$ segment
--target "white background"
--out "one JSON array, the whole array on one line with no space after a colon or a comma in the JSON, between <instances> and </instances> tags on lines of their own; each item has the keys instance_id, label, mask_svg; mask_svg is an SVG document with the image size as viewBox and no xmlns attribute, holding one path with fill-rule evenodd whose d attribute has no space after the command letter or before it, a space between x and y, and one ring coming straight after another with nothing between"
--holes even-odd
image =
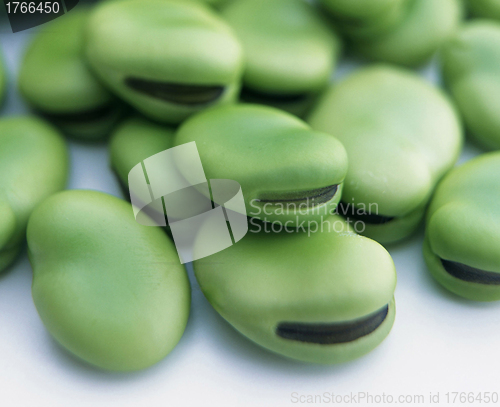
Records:
<instances>
[{"instance_id":1,"label":"white background","mask_svg":"<svg viewBox=\"0 0 500 407\"><path fill-rule=\"evenodd\" d=\"M129 374L109 373L95 369L75 359L53 341L42 325L32 301L30 289L32 272L25 254L9 271L0 277L0 406L164 406L278 406L301 405L293 396L320 395L326 392L338 394L365 392L374 395L392 395L396 402L399 395L423 395L427 406L430 392L440 392L441 405L446 405L445 392L500 392L498 365L500 361L500 303L476 303L463 300L441 289L428 274L421 254L422 236L421 232L406 242L390 249L398 270L398 284L396 292L397 314L395 325L389 337L373 352L362 359L340 366L317 366L298 363L267 352L240 335L213 310L203 296L190 271L193 293L191 314L185 334L176 349L159 364L145 371ZM106 145L70 144L72 167L69 188L97 189L121 197L120 189L109 168ZM0 37L9 71L10 86L7 102L1 112L2 116L27 112L16 91L14 83L17 70L29 32L10 34L3 30ZM341 77L358 66L355 62L342 63L336 76ZM421 72L427 79L437 82L437 70L432 65ZM477 149L467 145L460 162L480 153Z\"/></svg>"}]
</instances>

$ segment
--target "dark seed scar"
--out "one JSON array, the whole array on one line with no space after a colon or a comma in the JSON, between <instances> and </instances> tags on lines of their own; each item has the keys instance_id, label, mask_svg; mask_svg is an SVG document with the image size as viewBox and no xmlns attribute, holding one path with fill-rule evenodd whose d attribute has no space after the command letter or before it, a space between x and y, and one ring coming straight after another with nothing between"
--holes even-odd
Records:
<instances>
[{"instance_id":1,"label":"dark seed scar","mask_svg":"<svg viewBox=\"0 0 500 407\"><path fill-rule=\"evenodd\" d=\"M263 92L244 87L241 92L241 98L246 101L253 102L281 103L296 103L304 101L309 97L309 93L289 94L283 94L271 93Z\"/></svg>"},{"instance_id":2,"label":"dark seed scar","mask_svg":"<svg viewBox=\"0 0 500 407\"><path fill-rule=\"evenodd\" d=\"M125 82L127 86L136 91L158 99L173 103L191 106L196 105L202 105L211 103L219 99L224 92L225 86L211 86L195 85L171 83L156 81L134 78L126 78Z\"/></svg>"},{"instance_id":3,"label":"dark seed scar","mask_svg":"<svg viewBox=\"0 0 500 407\"><path fill-rule=\"evenodd\" d=\"M491 272L471 267L461 263L441 259L441 262L446 272L454 277L467 282L477 283L481 284L490 285L500 285L500 273Z\"/></svg>"},{"instance_id":4,"label":"dark seed scar","mask_svg":"<svg viewBox=\"0 0 500 407\"><path fill-rule=\"evenodd\" d=\"M309 207L313 207L330 201L335 195L338 189L338 184L314 190L304 191L288 192L267 196L264 194L259 198L255 200L262 203L280 204L287 203L295 203L299 204L304 203Z\"/></svg>"},{"instance_id":5,"label":"dark seed scar","mask_svg":"<svg viewBox=\"0 0 500 407\"><path fill-rule=\"evenodd\" d=\"M395 217L384 216L367 212L362 212L362 210L358 209L354 206L352 204L348 204L341 201L338 206L337 210L339 214L347 218L352 218L356 220L362 221L368 224L380 225L385 224L395 219Z\"/></svg>"},{"instance_id":6,"label":"dark seed scar","mask_svg":"<svg viewBox=\"0 0 500 407\"><path fill-rule=\"evenodd\" d=\"M280 323L276 329L276 334L285 339L309 343L327 345L352 342L375 331L385 320L389 311L389 305L387 305L380 310L368 316L356 320L337 323L306 323L284 322Z\"/></svg>"},{"instance_id":7,"label":"dark seed scar","mask_svg":"<svg viewBox=\"0 0 500 407\"><path fill-rule=\"evenodd\" d=\"M74 113L42 113L43 116L52 121L65 124L74 124L92 122L96 122L107 119L111 116L117 112L117 106L113 104L103 106L85 111Z\"/></svg>"}]
</instances>

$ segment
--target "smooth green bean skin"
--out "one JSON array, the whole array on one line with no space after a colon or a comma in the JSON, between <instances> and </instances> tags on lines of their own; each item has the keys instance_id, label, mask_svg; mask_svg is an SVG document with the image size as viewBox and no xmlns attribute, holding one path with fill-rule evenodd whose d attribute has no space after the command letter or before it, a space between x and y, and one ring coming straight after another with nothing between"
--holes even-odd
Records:
<instances>
[{"instance_id":1,"label":"smooth green bean skin","mask_svg":"<svg viewBox=\"0 0 500 407\"><path fill-rule=\"evenodd\" d=\"M424 246L424 256L432 276L445 288L458 295L471 300L480 301L500 301L500 256L498 248L500 244L500 235L498 227L500 220L500 208L498 204L500 197L500 153L496 152L479 156L450 172L439 185L427 213L426 235Z\"/></svg>"},{"instance_id":2,"label":"smooth green bean skin","mask_svg":"<svg viewBox=\"0 0 500 407\"><path fill-rule=\"evenodd\" d=\"M410 0L407 13L400 23L389 31L378 35L370 35L357 41L354 46L362 54L372 60L412 67L420 66L429 61L432 57L447 41L451 39L458 29L463 17L463 9L459 0Z\"/></svg>"},{"instance_id":3,"label":"smooth green bean skin","mask_svg":"<svg viewBox=\"0 0 500 407\"><path fill-rule=\"evenodd\" d=\"M26 227L30 214L39 203L49 196L65 188L68 176L68 154L65 142L57 130L44 121L35 117L25 116L0 118L0 272L8 267L15 259L24 246Z\"/></svg>"},{"instance_id":4,"label":"smooth green bean skin","mask_svg":"<svg viewBox=\"0 0 500 407\"><path fill-rule=\"evenodd\" d=\"M131 205L123 200L96 191L74 190L54 195L37 207L30 219L27 232L29 255L33 270L32 296L37 310L47 330L66 349L81 359L102 369L118 371L132 371L146 368L158 362L171 352L182 336L188 319L190 304L190 287L187 275L173 244L159 228L142 226L135 221Z\"/></svg>"},{"instance_id":5,"label":"smooth green bean skin","mask_svg":"<svg viewBox=\"0 0 500 407\"><path fill-rule=\"evenodd\" d=\"M230 179L240 183L245 200L247 216L255 217L268 222L279 222L297 225L304 221L320 221L334 211L340 199L343 183L347 170L347 155L343 146L336 138L324 133L313 131L306 123L292 115L271 107L259 105L243 105L219 107L202 112L184 123L176 133L175 146L195 141L207 179ZM184 174L188 180L190 174Z\"/></svg>"},{"instance_id":6,"label":"smooth green bean skin","mask_svg":"<svg viewBox=\"0 0 500 407\"><path fill-rule=\"evenodd\" d=\"M500 0L466 0L466 3L473 16L476 17L489 19L500 20Z\"/></svg>"},{"instance_id":7,"label":"smooth green bean skin","mask_svg":"<svg viewBox=\"0 0 500 407\"><path fill-rule=\"evenodd\" d=\"M395 316L394 292L396 284L396 273L393 261L387 251L377 243L352 232L342 218L335 216L328 219L331 230L324 224L324 229L315 233L294 232L270 233L251 225L249 233L238 243L223 251L209 257L194 262L196 278L206 298L219 314L241 333L262 347L284 356L308 363L332 364L345 362L359 357L371 351L381 343L391 330ZM214 230L209 222L200 232L200 241L204 242ZM378 314L380 318L370 322L360 321ZM360 325L353 326L354 321Z\"/></svg>"},{"instance_id":8,"label":"smooth green bean skin","mask_svg":"<svg viewBox=\"0 0 500 407\"><path fill-rule=\"evenodd\" d=\"M340 31L352 39L361 39L387 33L399 25L404 19L408 11L411 0L320 0L321 6L332 16L335 23Z\"/></svg>"},{"instance_id":9,"label":"smooth green bean skin","mask_svg":"<svg viewBox=\"0 0 500 407\"><path fill-rule=\"evenodd\" d=\"M492 150L500 150L500 117L498 113L500 108L500 23L492 21L474 21L464 25L454 38L443 49L441 60L444 80L465 122L470 138L482 147Z\"/></svg>"},{"instance_id":10,"label":"smooth green bean skin","mask_svg":"<svg viewBox=\"0 0 500 407\"><path fill-rule=\"evenodd\" d=\"M243 55L241 46L230 27L209 7L197 2L173 0L125 0L102 3L94 9L87 27L86 55L91 65L104 83L118 95L145 115L160 122L179 123L191 115L214 105L234 102L237 97L243 72Z\"/></svg>"},{"instance_id":11,"label":"smooth green bean skin","mask_svg":"<svg viewBox=\"0 0 500 407\"><path fill-rule=\"evenodd\" d=\"M243 46L246 64L243 80L243 91L241 97L245 102L266 104L280 108L300 116L304 114L314 101L317 94L325 88L336 66L341 46L340 40L331 27L313 6L301 0L235 0L222 9L222 15L234 30Z\"/></svg>"},{"instance_id":12,"label":"smooth green bean skin","mask_svg":"<svg viewBox=\"0 0 500 407\"><path fill-rule=\"evenodd\" d=\"M84 57L84 30L90 14L90 8L78 8L52 22L35 35L28 47L21 65L18 82L19 89L23 97L35 110L48 118L68 135L83 140L92 141L105 139L122 116L123 108L112 94L100 82L88 67Z\"/></svg>"},{"instance_id":13,"label":"smooth green bean skin","mask_svg":"<svg viewBox=\"0 0 500 407\"><path fill-rule=\"evenodd\" d=\"M347 217L363 219L366 223L365 235L383 243L393 243L410 235L418 226L423 218L426 206L438 181L453 167L461 151L463 137L461 123L455 110L443 93L413 73L404 69L382 65L377 65L359 70L340 83L332 86L309 116L308 121L314 130L328 133L339 139L347 150L349 161L349 169L345 180L342 200ZM361 215L359 211L374 215L375 219Z\"/></svg>"}]
</instances>

